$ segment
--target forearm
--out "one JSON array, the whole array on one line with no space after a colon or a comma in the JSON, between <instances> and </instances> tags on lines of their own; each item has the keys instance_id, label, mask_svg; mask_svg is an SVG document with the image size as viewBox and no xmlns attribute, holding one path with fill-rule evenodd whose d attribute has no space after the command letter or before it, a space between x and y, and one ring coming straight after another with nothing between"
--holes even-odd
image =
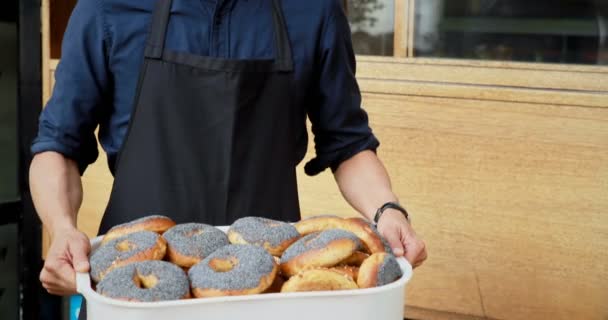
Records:
<instances>
[{"instance_id":1,"label":"forearm","mask_svg":"<svg viewBox=\"0 0 608 320\"><path fill-rule=\"evenodd\" d=\"M82 187L80 174L76 163L60 154L55 152L45 152L36 155L32 161L29 178L32 197L34 204L40 218L52 235L58 231L76 227L76 217L82 201Z\"/></svg>"},{"instance_id":2,"label":"forearm","mask_svg":"<svg viewBox=\"0 0 608 320\"><path fill-rule=\"evenodd\" d=\"M392 191L390 179L386 170L383 165L374 152L370 151L364 151L343 162L334 173L334 177L344 198L353 208L371 220L377 209L387 202L398 200Z\"/></svg>"}]
</instances>

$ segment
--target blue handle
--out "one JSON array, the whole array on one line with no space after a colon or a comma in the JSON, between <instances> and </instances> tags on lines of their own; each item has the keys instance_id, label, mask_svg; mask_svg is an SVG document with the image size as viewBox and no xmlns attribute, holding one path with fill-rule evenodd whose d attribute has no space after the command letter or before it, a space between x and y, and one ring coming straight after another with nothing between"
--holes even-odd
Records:
<instances>
[{"instance_id":1,"label":"blue handle","mask_svg":"<svg viewBox=\"0 0 608 320\"><path fill-rule=\"evenodd\" d=\"M69 319L72 320L78 320L78 318L80 311L81 305L83 301L83 299L82 295L73 295L71 296L70 297L69 303L70 309L69 307L70 312L69 315L70 315Z\"/></svg>"}]
</instances>

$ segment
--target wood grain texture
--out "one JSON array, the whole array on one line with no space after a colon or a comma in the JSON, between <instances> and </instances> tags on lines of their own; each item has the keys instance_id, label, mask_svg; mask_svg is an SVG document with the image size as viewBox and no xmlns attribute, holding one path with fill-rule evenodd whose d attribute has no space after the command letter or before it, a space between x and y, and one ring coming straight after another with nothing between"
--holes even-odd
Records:
<instances>
[{"instance_id":1,"label":"wood grain texture","mask_svg":"<svg viewBox=\"0 0 608 320\"><path fill-rule=\"evenodd\" d=\"M416 0L407 0L407 14L405 23L408 25L407 30L408 34L407 39L408 39L407 52L407 57L411 58L414 57L415 41L416 16L415 9L416 11Z\"/></svg>"},{"instance_id":2,"label":"wood grain texture","mask_svg":"<svg viewBox=\"0 0 608 320\"><path fill-rule=\"evenodd\" d=\"M463 314L448 312L444 312L436 310L427 309L411 306L406 307L406 318L414 320L452 320L487 320L491 318L486 317L482 317L471 315Z\"/></svg>"},{"instance_id":3,"label":"wood grain texture","mask_svg":"<svg viewBox=\"0 0 608 320\"><path fill-rule=\"evenodd\" d=\"M50 19L49 0L41 0L41 25L42 29L41 36L42 64L41 62L42 68L41 72L42 78L42 93L43 105L49 100L53 85L50 84L51 77L49 73L51 69L49 62L50 58Z\"/></svg>"},{"instance_id":4,"label":"wood grain texture","mask_svg":"<svg viewBox=\"0 0 608 320\"><path fill-rule=\"evenodd\" d=\"M381 63L431 65L449 67L468 67L498 69L525 70L557 71L564 72L593 73L608 74L608 68L603 65L562 64L558 63L544 63L526 62L499 60L473 60L467 59L445 58L422 57L408 58L398 58L382 56L363 56L359 55L356 60L360 62ZM466 78L466 74L463 74L463 78Z\"/></svg>"},{"instance_id":5,"label":"wood grain texture","mask_svg":"<svg viewBox=\"0 0 608 320\"><path fill-rule=\"evenodd\" d=\"M478 85L484 87L496 86L501 87L542 89L554 91L559 90L564 90L594 92L608 92L607 68L588 68L574 67L554 68L538 64L534 67L524 64L520 67L513 67L518 63L493 63L469 61L454 62L450 65L443 59L426 59L412 58L408 59L388 58L365 58L358 59L358 78L373 79L385 79L428 83Z\"/></svg>"},{"instance_id":6,"label":"wood grain texture","mask_svg":"<svg viewBox=\"0 0 608 320\"><path fill-rule=\"evenodd\" d=\"M502 101L557 105L608 108L608 92L569 91L565 90L556 91L543 89L488 86L452 83L425 82L412 80L403 80L379 79L359 77L358 81L361 88L364 92L387 94L399 94L415 96L442 97L446 98Z\"/></svg>"},{"instance_id":7,"label":"wood grain texture","mask_svg":"<svg viewBox=\"0 0 608 320\"><path fill-rule=\"evenodd\" d=\"M409 38L408 26L407 22L408 12L408 4L409 0L395 0L394 3L394 57L407 57L407 49Z\"/></svg>"}]
</instances>

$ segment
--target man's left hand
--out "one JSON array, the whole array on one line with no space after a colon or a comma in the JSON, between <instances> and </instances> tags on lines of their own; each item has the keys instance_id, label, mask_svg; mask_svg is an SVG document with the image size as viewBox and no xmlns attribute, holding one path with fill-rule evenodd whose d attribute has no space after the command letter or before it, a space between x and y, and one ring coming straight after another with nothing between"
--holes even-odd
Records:
<instances>
[{"instance_id":1,"label":"man's left hand","mask_svg":"<svg viewBox=\"0 0 608 320\"><path fill-rule=\"evenodd\" d=\"M388 241L396 256L404 256L414 268L420 266L427 258L427 253L424 241L419 238L411 226L409 222L401 212L394 209L387 209L379 219L377 227L379 231Z\"/></svg>"}]
</instances>

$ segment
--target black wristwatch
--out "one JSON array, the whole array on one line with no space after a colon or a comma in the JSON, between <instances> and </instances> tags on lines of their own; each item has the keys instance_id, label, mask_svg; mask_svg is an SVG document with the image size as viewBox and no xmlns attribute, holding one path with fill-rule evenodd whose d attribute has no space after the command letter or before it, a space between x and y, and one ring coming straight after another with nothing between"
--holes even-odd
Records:
<instances>
[{"instance_id":1,"label":"black wristwatch","mask_svg":"<svg viewBox=\"0 0 608 320\"><path fill-rule=\"evenodd\" d=\"M405 208L404 208L399 204L395 202L387 202L377 210L375 215L374 218L374 223L377 224L380 218L386 209L390 209L389 208L398 210L399 211L403 214L408 222L410 222L410 218L408 213Z\"/></svg>"}]
</instances>

